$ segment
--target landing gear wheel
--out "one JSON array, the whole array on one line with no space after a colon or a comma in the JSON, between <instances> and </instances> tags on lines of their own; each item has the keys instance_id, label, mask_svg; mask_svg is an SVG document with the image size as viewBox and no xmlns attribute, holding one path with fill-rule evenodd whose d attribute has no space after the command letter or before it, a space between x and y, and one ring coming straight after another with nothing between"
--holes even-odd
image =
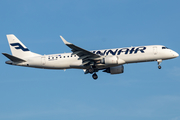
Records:
<instances>
[{"instance_id":1,"label":"landing gear wheel","mask_svg":"<svg viewBox=\"0 0 180 120\"><path fill-rule=\"evenodd\" d=\"M158 68L161 69L161 66L159 64Z\"/></svg>"},{"instance_id":2,"label":"landing gear wheel","mask_svg":"<svg viewBox=\"0 0 180 120\"><path fill-rule=\"evenodd\" d=\"M96 73L95 72L92 76L95 81L98 77Z\"/></svg>"},{"instance_id":3,"label":"landing gear wheel","mask_svg":"<svg viewBox=\"0 0 180 120\"><path fill-rule=\"evenodd\" d=\"M162 61L162 59L158 59L160 60L157 60L158 64L158 68L161 69L161 66L160 65Z\"/></svg>"},{"instance_id":4,"label":"landing gear wheel","mask_svg":"<svg viewBox=\"0 0 180 120\"><path fill-rule=\"evenodd\" d=\"M89 68L88 71L90 71L88 72L92 74L94 71L94 69L93 68Z\"/></svg>"}]
</instances>

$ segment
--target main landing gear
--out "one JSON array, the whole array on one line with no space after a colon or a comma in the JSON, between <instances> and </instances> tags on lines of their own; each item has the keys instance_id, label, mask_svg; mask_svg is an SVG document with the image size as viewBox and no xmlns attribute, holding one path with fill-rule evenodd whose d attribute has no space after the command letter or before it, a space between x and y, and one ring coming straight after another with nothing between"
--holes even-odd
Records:
<instances>
[{"instance_id":1,"label":"main landing gear","mask_svg":"<svg viewBox=\"0 0 180 120\"><path fill-rule=\"evenodd\" d=\"M161 60L157 60L158 64L158 69L161 69L160 63L161 65L162 60L160 59Z\"/></svg>"},{"instance_id":2,"label":"main landing gear","mask_svg":"<svg viewBox=\"0 0 180 120\"><path fill-rule=\"evenodd\" d=\"M91 75L94 71L94 69L93 68L89 68L88 70Z\"/></svg>"},{"instance_id":3,"label":"main landing gear","mask_svg":"<svg viewBox=\"0 0 180 120\"><path fill-rule=\"evenodd\" d=\"M96 73L95 72L92 76L95 81L98 77Z\"/></svg>"},{"instance_id":4,"label":"main landing gear","mask_svg":"<svg viewBox=\"0 0 180 120\"><path fill-rule=\"evenodd\" d=\"M92 66L92 67L88 69L88 72L91 74L93 74L92 77L95 81L98 77L99 76L95 73L98 72L95 68L94 70L95 66Z\"/></svg>"}]
</instances>

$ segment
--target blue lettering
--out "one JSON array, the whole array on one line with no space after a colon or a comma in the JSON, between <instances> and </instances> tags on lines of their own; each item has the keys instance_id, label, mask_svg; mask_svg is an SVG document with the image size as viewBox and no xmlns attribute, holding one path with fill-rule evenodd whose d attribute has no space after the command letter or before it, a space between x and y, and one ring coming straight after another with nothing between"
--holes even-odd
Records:
<instances>
[{"instance_id":1,"label":"blue lettering","mask_svg":"<svg viewBox=\"0 0 180 120\"><path fill-rule=\"evenodd\" d=\"M144 53L144 50L147 48L145 47L139 47L143 49L140 49L141 53Z\"/></svg>"},{"instance_id":2,"label":"blue lettering","mask_svg":"<svg viewBox=\"0 0 180 120\"><path fill-rule=\"evenodd\" d=\"M136 54L139 49L140 48L136 48L135 52L133 53Z\"/></svg>"},{"instance_id":3,"label":"blue lettering","mask_svg":"<svg viewBox=\"0 0 180 120\"><path fill-rule=\"evenodd\" d=\"M107 50L105 50L104 53L100 52L102 51L97 51L96 54L99 54L103 56L104 54L105 56L105 54Z\"/></svg>"},{"instance_id":4,"label":"blue lettering","mask_svg":"<svg viewBox=\"0 0 180 120\"><path fill-rule=\"evenodd\" d=\"M147 48L145 47L140 47L136 49L134 53L135 54L139 51L142 53L144 53L144 50Z\"/></svg>"},{"instance_id":5,"label":"blue lettering","mask_svg":"<svg viewBox=\"0 0 180 120\"><path fill-rule=\"evenodd\" d=\"M117 48L114 52L111 50L107 50L109 51L105 54L108 55L110 53L113 55L115 55L118 49Z\"/></svg>"},{"instance_id":6,"label":"blue lettering","mask_svg":"<svg viewBox=\"0 0 180 120\"><path fill-rule=\"evenodd\" d=\"M133 53L135 48L133 48L131 49L129 54L132 54Z\"/></svg>"},{"instance_id":7,"label":"blue lettering","mask_svg":"<svg viewBox=\"0 0 180 120\"><path fill-rule=\"evenodd\" d=\"M124 48L119 50L117 55L120 55L122 53L120 52L125 52L125 54L128 54L129 49L128 48Z\"/></svg>"},{"instance_id":8,"label":"blue lettering","mask_svg":"<svg viewBox=\"0 0 180 120\"><path fill-rule=\"evenodd\" d=\"M127 48L117 49L115 51L111 50L106 50L102 52L100 51L93 51L94 54L98 54L103 56L103 55L107 54L105 55L109 55L109 53L113 55L116 55L116 52L118 56L119 55L122 53L126 54L124 55L129 54L134 54L132 53L137 54L138 50L139 51L142 53L144 53L144 50L146 50L146 47L142 47L134 48L134 47L130 49ZM118 54L117 52L118 50Z\"/></svg>"}]
</instances>

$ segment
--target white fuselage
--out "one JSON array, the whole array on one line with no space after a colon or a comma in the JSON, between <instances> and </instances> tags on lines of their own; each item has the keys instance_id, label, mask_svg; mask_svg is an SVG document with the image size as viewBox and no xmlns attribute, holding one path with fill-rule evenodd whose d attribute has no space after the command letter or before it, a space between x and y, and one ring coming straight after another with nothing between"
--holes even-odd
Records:
<instances>
[{"instance_id":1,"label":"white fuselage","mask_svg":"<svg viewBox=\"0 0 180 120\"><path fill-rule=\"evenodd\" d=\"M161 45L153 45L149 46L145 46L133 47L124 48L110 49L100 50L90 51L103 57L117 56L116 57L120 60L125 62L120 62L117 64L112 64L114 65L108 64L110 65L100 64L96 64L97 69L101 69L109 67L118 66L124 64L131 63L144 62L162 60L171 59L176 57L179 56L176 52ZM61 53L59 54L55 54L39 56L28 58L26 59L25 57L26 62L18 63L12 63L15 65L31 67L49 69L68 69L72 68L83 69L87 69L85 68L87 67L82 65L82 59L78 60L79 57L76 55L72 55L72 53Z\"/></svg>"},{"instance_id":2,"label":"white fuselage","mask_svg":"<svg viewBox=\"0 0 180 120\"><path fill-rule=\"evenodd\" d=\"M109 49L99 50L89 51L80 47L77 46L67 41L61 36L60 37L65 45L69 47L71 49L72 53L65 53L46 55L41 55L30 51L15 35L11 34L7 35L8 42L12 53L12 55L11 55L7 53L1 53L10 60L5 62L8 64L29 67L48 69L68 69L72 68L79 69L83 69L84 73L86 74L91 73L94 80L95 80L99 77L96 73L100 70L102 70L107 73L114 74L120 74L124 72L124 64L141 62L156 61L158 62L158 68L161 69L160 63L161 65L162 60L165 60L175 58L179 56L179 54L172 50L167 48L167 47L160 45L139 46L135 47L118 48L114 49Z\"/></svg>"}]
</instances>

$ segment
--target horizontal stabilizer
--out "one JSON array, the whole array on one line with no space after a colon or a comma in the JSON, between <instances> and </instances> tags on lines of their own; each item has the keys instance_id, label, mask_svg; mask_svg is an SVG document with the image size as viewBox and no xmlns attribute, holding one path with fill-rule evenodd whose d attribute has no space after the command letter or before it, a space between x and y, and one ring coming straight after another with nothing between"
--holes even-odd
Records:
<instances>
[{"instance_id":1,"label":"horizontal stabilizer","mask_svg":"<svg viewBox=\"0 0 180 120\"><path fill-rule=\"evenodd\" d=\"M25 62L25 60L19 58L8 54L6 53L1 53L12 61L15 62Z\"/></svg>"}]
</instances>

